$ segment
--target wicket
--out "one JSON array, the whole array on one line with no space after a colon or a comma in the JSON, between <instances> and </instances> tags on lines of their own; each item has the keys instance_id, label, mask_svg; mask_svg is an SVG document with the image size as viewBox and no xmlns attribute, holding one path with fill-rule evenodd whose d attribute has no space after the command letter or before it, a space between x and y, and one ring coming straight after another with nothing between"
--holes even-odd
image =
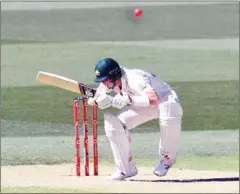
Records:
<instances>
[{"instance_id":1,"label":"wicket","mask_svg":"<svg viewBox=\"0 0 240 194\"><path fill-rule=\"evenodd\" d=\"M88 110L90 109L87 104L87 98L85 97L79 97L74 100L74 109L73 107L74 115L75 136L75 149L76 153L75 157L76 169L76 176L81 176L81 156L80 151L81 153L80 138L80 118L82 115L83 134L84 140L84 164L85 176L89 176L89 152L88 145L89 147L88 134L89 134L88 127ZM91 114L92 122L92 134L93 150L92 148L93 154L93 172L94 176L98 176L98 134L97 136L98 130L97 132L98 124L98 113L97 106L93 106L92 109L92 116ZM81 115L80 113L79 107L82 107Z\"/></svg>"}]
</instances>

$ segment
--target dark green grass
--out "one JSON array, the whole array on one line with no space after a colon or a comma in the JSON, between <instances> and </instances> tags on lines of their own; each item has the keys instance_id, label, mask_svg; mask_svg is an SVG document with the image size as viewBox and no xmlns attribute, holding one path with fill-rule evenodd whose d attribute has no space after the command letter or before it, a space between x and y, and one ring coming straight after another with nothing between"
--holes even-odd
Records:
<instances>
[{"instance_id":1,"label":"dark green grass","mask_svg":"<svg viewBox=\"0 0 240 194\"><path fill-rule=\"evenodd\" d=\"M49 43L53 43L53 41L40 41L26 40L11 39L1 39L1 45L8 44L33 44L46 43L44 44Z\"/></svg>"},{"instance_id":2,"label":"dark green grass","mask_svg":"<svg viewBox=\"0 0 240 194\"><path fill-rule=\"evenodd\" d=\"M40 11L36 10L25 11L1 11L1 26L2 24L1 34L2 38L7 39L37 40L75 41L117 41L140 40L178 39L191 39L214 38L239 37L239 6L237 2L236 3L212 4L171 5L159 6L140 6L144 11L143 17L139 18L135 18L132 14L135 7L122 7L91 9L73 9L51 10Z\"/></svg>"},{"instance_id":3,"label":"dark green grass","mask_svg":"<svg viewBox=\"0 0 240 194\"><path fill-rule=\"evenodd\" d=\"M183 130L205 130L214 129L218 130L223 129L237 129L239 126L239 100L238 102L239 85L238 81L220 81L218 82L189 82L171 83L173 87L179 93L184 111ZM20 121L46 123L67 124L73 124L73 100L77 95L73 93L57 88L46 86L41 86L39 87L26 87L2 88L1 118L5 120L14 121ZM142 125L143 130L138 132L148 132L155 131L158 126L158 121L152 121ZM102 126L103 122L102 112L99 110L99 125ZM1 133L3 136L8 135L7 128L3 127ZM36 129L29 128L32 134ZM116 111L114 108L110 110Z\"/></svg>"}]
</instances>

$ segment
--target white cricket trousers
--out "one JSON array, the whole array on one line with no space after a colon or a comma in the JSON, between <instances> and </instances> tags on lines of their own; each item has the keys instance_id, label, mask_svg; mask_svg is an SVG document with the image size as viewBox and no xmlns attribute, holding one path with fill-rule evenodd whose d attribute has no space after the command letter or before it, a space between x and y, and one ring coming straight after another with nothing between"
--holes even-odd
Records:
<instances>
[{"instance_id":1,"label":"white cricket trousers","mask_svg":"<svg viewBox=\"0 0 240 194\"><path fill-rule=\"evenodd\" d=\"M160 133L159 149L160 161L164 158L170 158L170 162L171 164L175 163L180 144L181 128L183 112L181 104L180 105L179 99L174 90L172 90L160 100L160 104L158 106L150 107L136 107L131 105L123 108L117 115L119 119L125 127L125 128L129 130L134 128L142 124L155 119L159 119Z\"/></svg>"}]
</instances>

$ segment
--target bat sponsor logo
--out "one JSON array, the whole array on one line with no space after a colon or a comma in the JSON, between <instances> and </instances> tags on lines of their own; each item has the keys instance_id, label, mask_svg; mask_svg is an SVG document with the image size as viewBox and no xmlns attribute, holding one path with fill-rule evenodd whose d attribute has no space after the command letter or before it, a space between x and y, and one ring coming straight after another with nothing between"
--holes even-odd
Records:
<instances>
[{"instance_id":1,"label":"bat sponsor logo","mask_svg":"<svg viewBox=\"0 0 240 194\"><path fill-rule=\"evenodd\" d=\"M86 96L91 97L95 96L94 95L92 91L90 90L92 89L86 89L85 92Z\"/></svg>"}]
</instances>

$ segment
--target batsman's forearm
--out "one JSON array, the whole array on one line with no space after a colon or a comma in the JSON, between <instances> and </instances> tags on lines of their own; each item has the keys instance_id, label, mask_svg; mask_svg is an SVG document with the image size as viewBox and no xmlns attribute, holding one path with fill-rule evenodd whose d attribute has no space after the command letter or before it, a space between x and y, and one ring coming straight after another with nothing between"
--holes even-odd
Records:
<instances>
[{"instance_id":1,"label":"batsman's forearm","mask_svg":"<svg viewBox=\"0 0 240 194\"><path fill-rule=\"evenodd\" d=\"M130 105L131 104L135 106L144 107L148 107L150 106L150 102L149 98L147 94L139 96L134 96L130 97L131 101Z\"/></svg>"}]
</instances>

